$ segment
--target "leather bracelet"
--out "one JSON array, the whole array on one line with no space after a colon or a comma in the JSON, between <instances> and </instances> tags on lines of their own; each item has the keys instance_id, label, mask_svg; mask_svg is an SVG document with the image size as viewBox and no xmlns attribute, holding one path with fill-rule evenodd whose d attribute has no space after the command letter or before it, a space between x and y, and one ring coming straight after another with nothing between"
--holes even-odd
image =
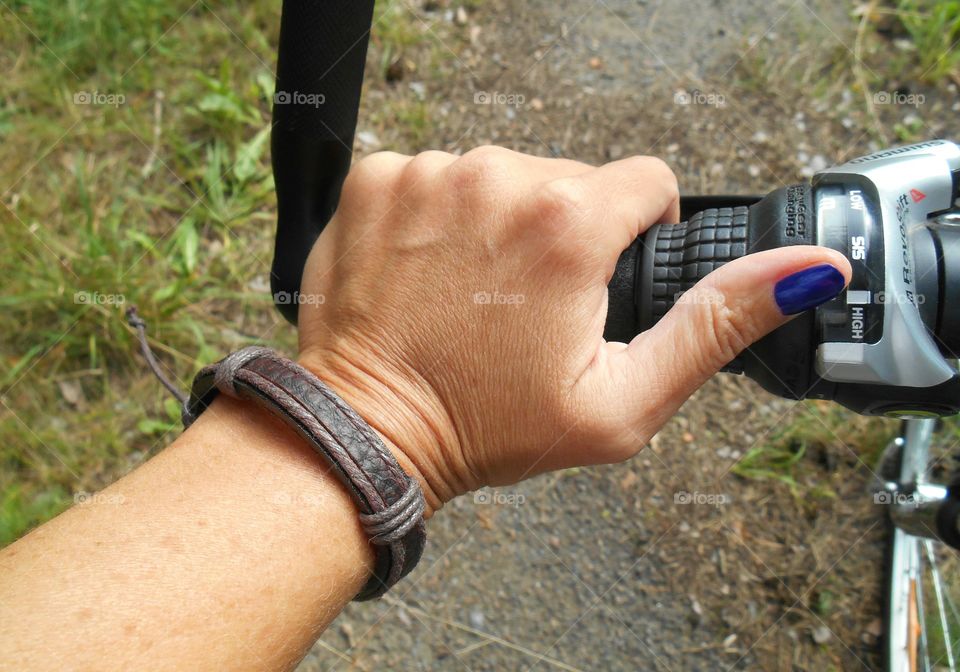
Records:
<instances>
[{"instance_id":1,"label":"leather bracelet","mask_svg":"<svg viewBox=\"0 0 960 672\"><path fill-rule=\"evenodd\" d=\"M407 475L373 429L343 400L317 377L299 365L264 347L246 347L203 369L194 378L189 398L183 406L183 422L187 427L210 405L218 393L253 402L266 409L296 431L324 459L340 482L345 486L359 509L361 524L376 552L373 574L354 600L366 600L380 597L415 566L421 557L426 541L424 518L425 500L418 482Z\"/></svg>"}]
</instances>

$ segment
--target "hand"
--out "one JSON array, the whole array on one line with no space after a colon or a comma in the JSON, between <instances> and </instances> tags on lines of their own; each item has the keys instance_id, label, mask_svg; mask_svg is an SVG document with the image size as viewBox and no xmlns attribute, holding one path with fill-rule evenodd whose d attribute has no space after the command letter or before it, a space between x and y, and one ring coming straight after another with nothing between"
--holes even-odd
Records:
<instances>
[{"instance_id":1,"label":"hand","mask_svg":"<svg viewBox=\"0 0 960 672\"><path fill-rule=\"evenodd\" d=\"M776 281L815 264L831 264L849 280L850 266L841 254L820 247L796 247L757 254L729 263L700 282L660 323L628 344L603 341L608 284L620 252L653 223L678 221L678 186L672 171L659 159L636 156L596 168L571 160L537 158L494 147L480 147L461 156L429 151L413 157L381 152L361 160L347 177L338 211L312 251L305 270L300 317L301 362L324 379L378 430L408 472L419 478L433 510L458 494L489 484L507 484L552 469L625 460L637 453L695 389L747 346L787 320L773 298Z\"/></svg>"}]
</instances>

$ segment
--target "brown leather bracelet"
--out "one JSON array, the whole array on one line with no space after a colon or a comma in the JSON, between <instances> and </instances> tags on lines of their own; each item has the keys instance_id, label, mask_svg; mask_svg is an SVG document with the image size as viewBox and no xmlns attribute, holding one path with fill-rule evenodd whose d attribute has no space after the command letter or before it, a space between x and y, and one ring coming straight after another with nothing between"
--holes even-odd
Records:
<instances>
[{"instance_id":1,"label":"brown leather bracelet","mask_svg":"<svg viewBox=\"0 0 960 672\"><path fill-rule=\"evenodd\" d=\"M374 573L354 600L364 600L380 597L415 566L421 557L426 538L423 516L426 501L417 481L406 474L372 428L349 406L317 377L299 365L264 347L248 347L233 353L217 363L204 367L193 380L190 396L183 408L183 422L187 427L210 405L218 393L251 401L268 410L295 430L325 460L341 483L345 486L359 508L361 523L376 551Z\"/></svg>"}]
</instances>

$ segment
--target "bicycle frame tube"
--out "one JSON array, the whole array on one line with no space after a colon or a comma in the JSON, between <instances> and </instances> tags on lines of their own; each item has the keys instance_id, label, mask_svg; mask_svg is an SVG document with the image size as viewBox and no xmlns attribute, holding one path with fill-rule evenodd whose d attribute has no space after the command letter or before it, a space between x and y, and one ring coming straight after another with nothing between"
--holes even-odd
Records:
<instances>
[{"instance_id":1,"label":"bicycle frame tube","mask_svg":"<svg viewBox=\"0 0 960 672\"><path fill-rule=\"evenodd\" d=\"M948 494L946 486L927 482L927 472L931 442L936 423L934 419L915 419L906 421L906 430L902 438L900 478L898 483L892 484L890 513L894 526L913 536L938 539L936 517L942 503L947 499Z\"/></svg>"}]
</instances>

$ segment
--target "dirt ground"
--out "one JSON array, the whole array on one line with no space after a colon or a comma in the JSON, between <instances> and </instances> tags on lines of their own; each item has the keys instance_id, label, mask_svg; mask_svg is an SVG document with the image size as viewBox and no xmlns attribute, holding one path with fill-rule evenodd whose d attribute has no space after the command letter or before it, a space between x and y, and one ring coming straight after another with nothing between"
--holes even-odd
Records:
<instances>
[{"instance_id":1,"label":"dirt ground","mask_svg":"<svg viewBox=\"0 0 960 672\"><path fill-rule=\"evenodd\" d=\"M790 670L879 669L879 589L885 528L881 510L866 493L872 466L856 436L895 431L893 423L867 424L850 415L842 437L816 406L772 398L747 379L721 375L697 393L639 457L625 464L551 474L511 488L485 490L453 502L432 520L427 554L413 575L379 603L350 605L303 661L300 672L335 669ZM852 94L806 95L803 64L827 53L848 54L853 48L854 20L846 3L781 1L533 0L519 4L495 0L468 11L433 1L412 10L426 44L404 51L386 83L377 66L384 54L373 44L357 149L439 149L459 152L487 142L542 155L560 155L595 163L636 153L657 154L673 165L685 193L764 193L876 146ZM730 472L745 454L778 438L791 423L807 423L828 437L803 453L804 482L793 488L779 480L746 480ZM924 108L882 113L919 116L928 136L946 134L949 117L935 100ZM409 109L422 109L420 129L410 130ZM442 77L425 77L424 73L438 61Z\"/></svg>"}]
</instances>

